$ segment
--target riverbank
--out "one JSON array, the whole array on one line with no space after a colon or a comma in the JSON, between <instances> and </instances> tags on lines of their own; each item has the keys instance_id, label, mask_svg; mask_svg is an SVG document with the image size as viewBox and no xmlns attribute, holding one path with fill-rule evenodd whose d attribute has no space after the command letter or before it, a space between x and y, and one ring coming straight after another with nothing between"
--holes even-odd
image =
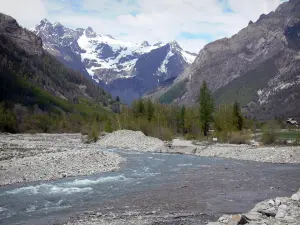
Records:
<instances>
[{"instance_id":1,"label":"riverbank","mask_svg":"<svg viewBox=\"0 0 300 225\"><path fill-rule=\"evenodd\" d=\"M168 153L179 154L189 154L206 157L211 157L232 158L232 159L274 163L283 163L300 164L300 146L276 146L266 147L262 146L240 145L202 142L196 144L190 141L175 139L172 142L166 143L156 138L146 136L140 131L137 132L133 131L121 130L107 135L101 138L97 143L100 146L104 148L114 148L135 150L139 151Z\"/></svg>"},{"instance_id":2,"label":"riverbank","mask_svg":"<svg viewBox=\"0 0 300 225\"><path fill-rule=\"evenodd\" d=\"M91 144L87 145L82 143L80 134L18 134L14 135L0 134L0 186L23 182L53 180L68 177L87 175L103 172L112 171L118 169L123 160L119 155L110 152L104 151L96 144Z\"/></svg>"},{"instance_id":3,"label":"riverbank","mask_svg":"<svg viewBox=\"0 0 300 225\"><path fill-rule=\"evenodd\" d=\"M263 146L239 145L231 144L209 143L201 143L193 144L193 142L189 141L180 140L176 139L172 143L170 148L168 152L172 153L187 154L193 154L198 156L207 157L215 157L228 158L240 160L252 161L273 163L296 164L300 164L300 146Z\"/></svg>"}]
</instances>

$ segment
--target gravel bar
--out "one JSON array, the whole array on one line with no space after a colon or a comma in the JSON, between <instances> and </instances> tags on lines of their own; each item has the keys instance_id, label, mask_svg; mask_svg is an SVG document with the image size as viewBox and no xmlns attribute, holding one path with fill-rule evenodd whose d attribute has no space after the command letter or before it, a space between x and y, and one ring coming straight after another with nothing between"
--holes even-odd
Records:
<instances>
[{"instance_id":1,"label":"gravel bar","mask_svg":"<svg viewBox=\"0 0 300 225\"><path fill-rule=\"evenodd\" d=\"M87 175L116 170L118 169L120 164L124 160L117 154L106 151L96 144L86 144L82 143L80 134L35 134L37 135L25 134L10 135L0 134L0 186L23 182L40 181L57 179L74 176Z\"/></svg>"}]
</instances>

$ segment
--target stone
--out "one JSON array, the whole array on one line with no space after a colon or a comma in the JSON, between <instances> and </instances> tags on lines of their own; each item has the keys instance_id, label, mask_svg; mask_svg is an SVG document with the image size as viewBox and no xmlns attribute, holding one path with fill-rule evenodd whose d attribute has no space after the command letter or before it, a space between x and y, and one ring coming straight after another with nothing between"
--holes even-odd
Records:
<instances>
[{"instance_id":1,"label":"stone","mask_svg":"<svg viewBox=\"0 0 300 225\"><path fill-rule=\"evenodd\" d=\"M275 204L274 200L272 199L270 200L268 201L270 202L268 202L270 206L274 206Z\"/></svg>"},{"instance_id":2,"label":"stone","mask_svg":"<svg viewBox=\"0 0 300 225\"><path fill-rule=\"evenodd\" d=\"M229 221L229 219L223 216L219 218L218 222L223 223L228 223Z\"/></svg>"},{"instance_id":3,"label":"stone","mask_svg":"<svg viewBox=\"0 0 300 225\"><path fill-rule=\"evenodd\" d=\"M275 217L277 219L281 219L285 217L287 209L287 205L280 205L278 209L277 213Z\"/></svg>"},{"instance_id":4,"label":"stone","mask_svg":"<svg viewBox=\"0 0 300 225\"><path fill-rule=\"evenodd\" d=\"M293 201L300 201L300 196L297 194L293 194L291 198Z\"/></svg>"},{"instance_id":5,"label":"stone","mask_svg":"<svg viewBox=\"0 0 300 225\"><path fill-rule=\"evenodd\" d=\"M280 206L281 205L281 201L280 198L276 198L275 201L276 206Z\"/></svg>"}]
</instances>

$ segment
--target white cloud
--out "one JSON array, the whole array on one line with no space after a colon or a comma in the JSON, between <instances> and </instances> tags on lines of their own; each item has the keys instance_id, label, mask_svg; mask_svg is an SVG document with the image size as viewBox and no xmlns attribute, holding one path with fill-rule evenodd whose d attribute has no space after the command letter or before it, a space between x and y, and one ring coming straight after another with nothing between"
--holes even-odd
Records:
<instances>
[{"instance_id":1,"label":"white cloud","mask_svg":"<svg viewBox=\"0 0 300 225\"><path fill-rule=\"evenodd\" d=\"M35 23L41 19L47 16L47 10L45 5L43 1L39 0L0 0L0 12L7 14L15 18L21 25L26 27L30 27Z\"/></svg>"},{"instance_id":2,"label":"white cloud","mask_svg":"<svg viewBox=\"0 0 300 225\"><path fill-rule=\"evenodd\" d=\"M209 41L206 39L185 39L179 36L181 32L185 32L198 34L202 33L210 36L215 39L227 36L231 36L247 25L250 20L256 21L260 14L269 12L273 10L280 4L281 0L227 0L234 13L225 13L221 5L218 0L110 0L81 0L80 10L85 10L80 12L77 5L77 8L71 5L75 1L67 0L28 0L24 1L16 0L0 0L2 12L12 15L23 25L27 27L31 27L38 23L41 18L46 17L52 22L59 21L63 24L74 28L91 26L96 31L103 34L110 34L118 38L136 42L147 40L152 43L159 41L159 40L166 41L177 39L180 44L189 51L197 52ZM60 11L60 13L53 13L53 11ZM129 35L124 36L125 33Z\"/></svg>"}]
</instances>

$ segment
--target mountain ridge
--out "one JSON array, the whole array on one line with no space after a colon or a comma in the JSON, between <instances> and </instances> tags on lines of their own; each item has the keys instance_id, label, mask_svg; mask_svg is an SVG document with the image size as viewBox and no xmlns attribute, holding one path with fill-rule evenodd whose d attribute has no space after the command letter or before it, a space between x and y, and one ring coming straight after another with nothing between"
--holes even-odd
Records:
<instances>
[{"instance_id":1,"label":"mountain ridge","mask_svg":"<svg viewBox=\"0 0 300 225\"><path fill-rule=\"evenodd\" d=\"M184 51L176 41L172 41L167 43L158 42L152 45L145 41L137 44L132 42L118 40L109 35L103 35L97 34L91 27L85 28L70 29L59 23L50 23L47 19L43 19L32 31L42 38L44 45L44 49L68 66L90 76L97 83L104 83L107 89L115 97L118 95L124 102L129 103L133 100L140 97L145 93L152 90L163 83L180 75L193 61L196 55L190 52ZM150 60L146 67L145 63L146 60Z\"/></svg>"},{"instance_id":2,"label":"mountain ridge","mask_svg":"<svg viewBox=\"0 0 300 225\"><path fill-rule=\"evenodd\" d=\"M300 111L296 108L300 104L297 100L299 95L297 89L300 83L299 77L300 65L299 56L300 44L300 39L298 35L300 32L300 2L296 0L291 0L281 4L276 10L266 15L261 15L257 21L249 25L231 37L218 40L208 44L200 51L194 62L182 75L177 78L171 86L165 88L158 93L151 94L157 99L166 100L179 104L191 105L196 103L199 96L199 89L205 79L213 92L218 103L231 103L235 100L242 102L246 113L250 116L262 119L268 119L276 117L293 117L300 116ZM185 91L179 96L170 95L178 85L183 83ZM252 84L251 88L246 86L251 79L257 81ZM281 100L284 107L279 106ZM247 102L243 101L247 98Z\"/></svg>"}]
</instances>

